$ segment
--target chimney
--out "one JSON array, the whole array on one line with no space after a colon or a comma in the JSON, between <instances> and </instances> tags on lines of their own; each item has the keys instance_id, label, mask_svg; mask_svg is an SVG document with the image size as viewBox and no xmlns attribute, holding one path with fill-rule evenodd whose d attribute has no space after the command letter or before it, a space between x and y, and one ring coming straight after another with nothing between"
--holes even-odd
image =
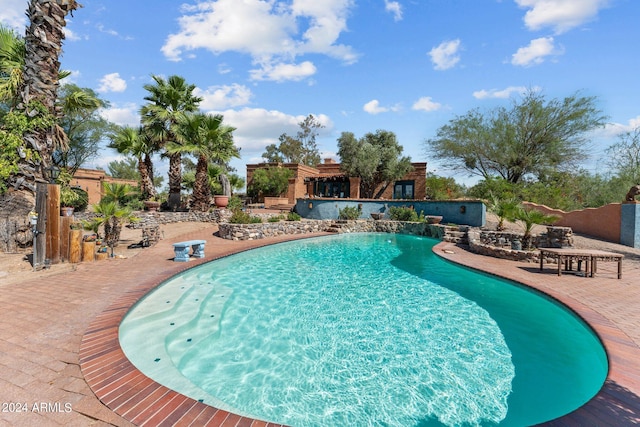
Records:
<instances>
[{"instance_id":1,"label":"chimney","mask_svg":"<svg viewBox=\"0 0 640 427\"><path fill-rule=\"evenodd\" d=\"M337 163L333 160L335 159L329 158L325 158L324 160L324 164L334 164Z\"/></svg>"}]
</instances>

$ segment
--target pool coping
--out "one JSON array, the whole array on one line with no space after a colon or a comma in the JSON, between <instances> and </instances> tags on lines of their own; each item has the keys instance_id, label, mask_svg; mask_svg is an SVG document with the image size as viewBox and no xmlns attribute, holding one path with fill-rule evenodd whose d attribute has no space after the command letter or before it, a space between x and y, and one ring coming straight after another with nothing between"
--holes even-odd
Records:
<instances>
[{"instance_id":1,"label":"pool coping","mask_svg":"<svg viewBox=\"0 0 640 427\"><path fill-rule=\"evenodd\" d=\"M204 404L170 389L145 376L128 359L119 344L118 331L120 323L130 308L146 294L170 277L206 262L248 250L281 242L321 236L328 233L314 233L253 241L199 260L188 263L178 263L168 260L166 265L162 265L162 275L151 278L139 278L137 285L122 294L90 323L83 336L79 353L80 368L88 385L99 400L111 410L126 420L138 425L255 426L282 426L278 424L245 417ZM596 396L584 405L571 413L543 424L547 426L582 425L607 425L613 422L617 425L631 425L640 422L640 398L635 390L640 390L640 348L621 330L609 320L588 306L544 284L535 283L536 277L515 279L509 271L496 265L501 263L482 257L479 268L475 257L481 256L469 253L451 243L441 242L432 249L437 255L452 262L514 281L538 290L559 301L580 316L596 333L603 343L609 362L609 371L603 387Z\"/></svg>"}]
</instances>

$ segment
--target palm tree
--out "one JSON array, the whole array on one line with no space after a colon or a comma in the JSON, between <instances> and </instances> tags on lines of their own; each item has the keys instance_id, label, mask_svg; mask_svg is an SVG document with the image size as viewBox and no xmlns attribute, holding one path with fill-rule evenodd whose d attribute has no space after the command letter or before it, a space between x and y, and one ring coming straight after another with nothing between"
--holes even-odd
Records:
<instances>
[{"instance_id":1,"label":"palm tree","mask_svg":"<svg viewBox=\"0 0 640 427\"><path fill-rule=\"evenodd\" d=\"M558 217L553 215L547 215L543 212L539 210L531 208L526 208L521 205L519 205L515 212L514 219L521 221L524 229L523 243L523 247L528 250L531 246L531 232L535 224L551 224L558 220Z\"/></svg>"},{"instance_id":2,"label":"palm tree","mask_svg":"<svg viewBox=\"0 0 640 427\"><path fill-rule=\"evenodd\" d=\"M221 164L228 162L233 157L239 157L239 152L233 141L233 132L235 128L223 124L223 115L210 115L202 113L185 115L180 121L176 131L177 143L171 144L168 148L169 153L187 153L196 156L197 160L193 192L192 209L198 211L207 211L210 206L210 189L208 167L210 163Z\"/></svg>"},{"instance_id":3,"label":"palm tree","mask_svg":"<svg viewBox=\"0 0 640 427\"><path fill-rule=\"evenodd\" d=\"M176 128L186 113L196 111L203 98L192 95L196 85L187 84L183 77L172 75L166 80L159 76L152 76L155 84L146 84L143 88L150 93L144 99L149 102L141 108L142 124L160 141L160 145L166 147L170 144L178 144L176 137ZM172 150L171 154L167 151L169 159L169 194L168 203L169 209L176 210L180 203L181 181L181 150Z\"/></svg>"},{"instance_id":4,"label":"palm tree","mask_svg":"<svg viewBox=\"0 0 640 427\"><path fill-rule=\"evenodd\" d=\"M499 222L497 226L497 231L505 231L504 220L511 222L515 221L518 210L520 205L520 201L515 198L500 199L492 195L492 197L489 208L499 218Z\"/></svg>"},{"instance_id":5,"label":"palm tree","mask_svg":"<svg viewBox=\"0 0 640 427\"><path fill-rule=\"evenodd\" d=\"M158 148L152 141L151 138L143 128L135 128L127 126L123 126L118 128L115 132L109 135L111 142L108 147L116 149L120 153L134 156L137 160L137 165L140 176L140 189L144 200L148 200L156 196L156 190L154 185L153 166L151 158L152 153Z\"/></svg>"},{"instance_id":6,"label":"palm tree","mask_svg":"<svg viewBox=\"0 0 640 427\"><path fill-rule=\"evenodd\" d=\"M9 248L16 239L17 231L21 229L24 218L33 207L35 199L36 183L44 181L45 172L51 164L52 152L57 146L64 145L65 134L55 122L58 112L56 105L57 92L60 74L59 69L59 56L62 51L63 31L66 15L82 6L74 0L59 0L53 1L29 0L27 15L30 22L25 34L24 43L24 65L22 69L22 80L19 86L16 110L29 118L30 122L39 124L22 135L23 143L16 149L18 156L14 166L16 170L12 172L4 184L11 190L0 195L1 227L15 231L8 234ZM17 66L12 68L17 74L13 76L14 85L18 80ZM14 52L9 54L15 60L19 60L18 55Z\"/></svg>"},{"instance_id":7,"label":"palm tree","mask_svg":"<svg viewBox=\"0 0 640 427\"><path fill-rule=\"evenodd\" d=\"M97 215L92 221L84 226L91 229L97 229L102 225L104 228L104 238L105 242L113 251L113 247L118 246L123 225L130 222L134 222L138 220L133 214L132 210L128 207L120 205L117 200L109 200L104 197L98 204L94 205L93 210Z\"/></svg>"},{"instance_id":8,"label":"palm tree","mask_svg":"<svg viewBox=\"0 0 640 427\"><path fill-rule=\"evenodd\" d=\"M130 185L117 183L103 183L104 194L99 203L93 206L93 210L98 215L90 221L85 222L84 226L89 229L98 230L100 226L104 226L104 234L105 242L112 248L118 245L120 237L122 226L127 223L136 221L139 219L133 215L132 209L123 203L126 197L135 193Z\"/></svg>"},{"instance_id":9,"label":"palm tree","mask_svg":"<svg viewBox=\"0 0 640 427\"><path fill-rule=\"evenodd\" d=\"M27 112L30 116L37 111L32 104L33 100L44 106L44 111L39 111L38 114L47 114L55 118L59 115L56 105L60 66L59 57L62 50L62 41L65 37L63 29L66 25L65 16L82 6L74 0L58 0L54 1L30 0L27 12L30 24L25 33L25 55L23 73L23 80L20 91L20 102L17 109ZM47 128L24 135L27 146L36 150L40 155L40 170L43 177L45 169L51 164L51 156L53 149L65 142L65 135L59 126L53 125Z\"/></svg>"},{"instance_id":10,"label":"palm tree","mask_svg":"<svg viewBox=\"0 0 640 427\"><path fill-rule=\"evenodd\" d=\"M19 99L18 94L23 81L23 71L25 52L25 46L24 39L20 37L11 29L4 26L0 25L0 101L9 109L15 107Z\"/></svg>"}]
</instances>

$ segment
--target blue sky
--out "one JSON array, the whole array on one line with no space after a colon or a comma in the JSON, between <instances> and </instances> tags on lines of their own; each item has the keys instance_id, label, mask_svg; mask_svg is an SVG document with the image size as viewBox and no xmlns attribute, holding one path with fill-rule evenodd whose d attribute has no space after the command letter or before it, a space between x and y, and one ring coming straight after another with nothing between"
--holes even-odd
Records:
<instances>
[{"instance_id":1,"label":"blue sky","mask_svg":"<svg viewBox=\"0 0 640 427\"><path fill-rule=\"evenodd\" d=\"M312 113L325 125L318 142L322 157L336 157L336 140L344 130L359 136L381 129L395 132L406 154L417 162L428 162L428 170L471 184L474 180L462 175L452 175L445 165L434 162L425 149L424 141L435 136L439 127L474 108L485 110L501 105L509 106L512 98L528 88L540 89L548 99L561 98L577 93L597 97L599 108L610 117L610 125L592 135L591 160L584 166L593 172L607 173L602 158L604 148L617 141L616 135L640 125L640 58L638 54L640 2L634 0L256 0L178 1L80 0L84 6L68 18L61 68L72 71L71 82L94 89L112 105L101 113L115 123L136 125L150 75L180 75L198 87L202 111L222 113L227 123L237 128L234 137L243 157L231 163L243 177L246 163L258 163L266 145L277 142L281 133L296 134L300 120ZM26 0L0 0L0 21L24 33ZM103 166L118 156L114 151L106 149L86 166Z\"/></svg>"}]
</instances>

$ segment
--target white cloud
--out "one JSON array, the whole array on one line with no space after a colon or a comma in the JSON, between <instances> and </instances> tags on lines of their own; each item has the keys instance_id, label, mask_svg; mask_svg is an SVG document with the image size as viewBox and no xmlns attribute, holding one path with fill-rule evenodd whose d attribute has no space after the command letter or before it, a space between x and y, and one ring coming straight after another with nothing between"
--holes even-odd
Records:
<instances>
[{"instance_id":1,"label":"white cloud","mask_svg":"<svg viewBox=\"0 0 640 427\"><path fill-rule=\"evenodd\" d=\"M215 54L232 51L250 55L255 63L267 71L271 67L277 71L286 70L281 73L262 72L256 75L261 78L286 78L301 79L311 70L307 61L293 70L286 71L287 67L277 64L292 64L297 56L308 54L322 54L337 58L347 63L354 63L358 58L350 46L337 44L338 37L347 29L347 19L349 11L356 3L352 0L329 0L320 2L313 0L295 0L290 4L281 1L247 0L240 2L236 0L209 0L193 5L182 6L182 15L178 20L180 31L169 36L161 50L167 58L174 61L180 61L185 53L201 49L205 49Z\"/></svg>"},{"instance_id":2,"label":"white cloud","mask_svg":"<svg viewBox=\"0 0 640 427\"><path fill-rule=\"evenodd\" d=\"M77 41L81 39L80 37L67 26L63 28L63 32L65 36L65 40L70 41Z\"/></svg>"},{"instance_id":3,"label":"white cloud","mask_svg":"<svg viewBox=\"0 0 640 427\"><path fill-rule=\"evenodd\" d=\"M633 131L640 126L640 116L630 119L627 124L619 123L608 123L605 127L595 131L597 136L605 138L613 138L617 137L622 134Z\"/></svg>"},{"instance_id":4,"label":"white cloud","mask_svg":"<svg viewBox=\"0 0 640 427\"><path fill-rule=\"evenodd\" d=\"M363 110L371 114L377 114L388 111L388 109L380 106L379 101L374 99L370 101L363 106Z\"/></svg>"},{"instance_id":5,"label":"white cloud","mask_svg":"<svg viewBox=\"0 0 640 427\"><path fill-rule=\"evenodd\" d=\"M395 1L393 1L385 0L385 10L393 14L394 16L394 21L398 21L402 20L403 14L402 6L399 2Z\"/></svg>"},{"instance_id":6,"label":"white cloud","mask_svg":"<svg viewBox=\"0 0 640 427\"><path fill-rule=\"evenodd\" d=\"M480 90L480 91L473 92L473 96L477 99L506 99L510 98L514 94L523 94L527 92L529 88L522 86L509 86L508 88L502 89ZM532 90L537 91L539 90L539 87L533 87Z\"/></svg>"},{"instance_id":7,"label":"white cloud","mask_svg":"<svg viewBox=\"0 0 640 427\"><path fill-rule=\"evenodd\" d=\"M442 104L433 101L431 97L422 97L412 105L412 110L419 110L428 112L440 110L442 108Z\"/></svg>"},{"instance_id":8,"label":"white cloud","mask_svg":"<svg viewBox=\"0 0 640 427\"><path fill-rule=\"evenodd\" d=\"M25 28L28 22L25 13L27 9L27 0L0 0L0 22L16 30L19 35L24 35Z\"/></svg>"},{"instance_id":9,"label":"white cloud","mask_svg":"<svg viewBox=\"0 0 640 427\"><path fill-rule=\"evenodd\" d=\"M204 98L200 105L201 108L207 110L216 110L241 106L249 104L253 95L250 89L243 85L237 84L231 84L233 85L212 86L204 90L197 88L194 91L194 95Z\"/></svg>"},{"instance_id":10,"label":"white cloud","mask_svg":"<svg viewBox=\"0 0 640 427\"><path fill-rule=\"evenodd\" d=\"M560 34L594 19L600 10L608 6L612 2L609 0L514 0L522 8L530 9L526 12L524 19L525 25L531 30L538 30L547 27L553 28L556 33Z\"/></svg>"},{"instance_id":11,"label":"white cloud","mask_svg":"<svg viewBox=\"0 0 640 427\"><path fill-rule=\"evenodd\" d=\"M519 66L525 66L537 65L543 63L546 57L559 55L563 53L562 50L555 47L553 37L542 37L531 41L529 45L518 49L516 53L512 55L511 64Z\"/></svg>"},{"instance_id":12,"label":"white cloud","mask_svg":"<svg viewBox=\"0 0 640 427\"><path fill-rule=\"evenodd\" d=\"M127 84L125 80L120 77L119 73L112 73L104 76L100 81L100 85L96 91L100 93L109 92L123 92L127 89Z\"/></svg>"},{"instance_id":13,"label":"white cloud","mask_svg":"<svg viewBox=\"0 0 640 427\"><path fill-rule=\"evenodd\" d=\"M261 69L250 70L251 80L267 80L281 82L289 80L290 81L300 81L315 74L317 70L314 64L308 61L306 61L300 64L287 64L283 63L274 65L268 64L263 64Z\"/></svg>"},{"instance_id":14,"label":"white cloud","mask_svg":"<svg viewBox=\"0 0 640 427\"><path fill-rule=\"evenodd\" d=\"M100 111L100 116L111 122L122 126L126 125L131 126L137 126L140 124L139 107L133 103L129 103L121 106L114 104L109 108Z\"/></svg>"},{"instance_id":15,"label":"white cloud","mask_svg":"<svg viewBox=\"0 0 640 427\"><path fill-rule=\"evenodd\" d=\"M96 29L100 32L111 36L116 37L122 40L133 40L133 37L129 36L124 36L115 30L108 28L106 28L103 24L99 23L97 24L96 25Z\"/></svg>"},{"instance_id":16,"label":"white cloud","mask_svg":"<svg viewBox=\"0 0 640 427\"><path fill-rule=\"evenodd\" d=\"M263 153L266 146L278 142L279 137L283 132L294 136L299 130L299 123L305 119L306 115L293 116L279 111L262 109L244 108L237 110L211 111L209 112L223 114L225 123L238 129L234 132L234 141L240 149L244 159L252 158L257 159ZM319 130L322 135L329 134L333 128L333 124L329 117L323 114L314 114L315 119L326 127Z\"/></svg>"},{"instance_id":17,"label":"white cloud","mask_svg":"<svg viewBox=\"0 0 640 427\"><path fill-rule=\"evenodd\" d=\"M461 42L458 38L457 40L446 41L435 47L429 52L429 54L436 70L446 70L455 66L460 60L459 53Z\"/></svg>"}]
</instances>

